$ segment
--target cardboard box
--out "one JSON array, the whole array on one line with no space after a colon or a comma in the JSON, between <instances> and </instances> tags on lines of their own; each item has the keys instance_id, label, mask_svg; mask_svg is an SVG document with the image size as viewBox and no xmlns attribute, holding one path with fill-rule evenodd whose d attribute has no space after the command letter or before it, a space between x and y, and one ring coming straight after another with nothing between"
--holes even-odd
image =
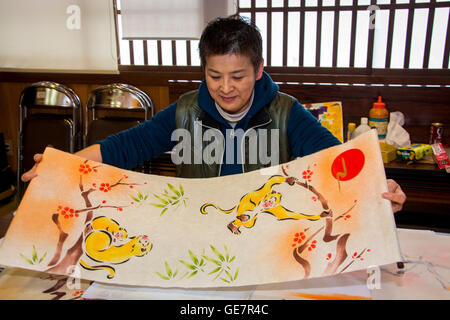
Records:
<instances>
[{"instance_id":1,"label":"cardboard box","mask_svg":"<svg viewBox=\"0 0 450 320\"><path fill-rule=\"evenodd\" d=\"M380 142L380 146L383 162L384 163L388 163L396 159L396 152L397 148L391 145L384 142Z\"/></svg>"},{"instance_id":2,"label":"cardboard box","mask_svg":"<svg viewBox=\"0 0 450 320\"><path fill-rule=\"evenodd\" d=\"M398 148L396 152L397 156L397 159L405 161L415 161L419 160L432 153L431 146L432 145L426 144L414 144L409 147L399 148Z\"/></svg>"}]
</instances>

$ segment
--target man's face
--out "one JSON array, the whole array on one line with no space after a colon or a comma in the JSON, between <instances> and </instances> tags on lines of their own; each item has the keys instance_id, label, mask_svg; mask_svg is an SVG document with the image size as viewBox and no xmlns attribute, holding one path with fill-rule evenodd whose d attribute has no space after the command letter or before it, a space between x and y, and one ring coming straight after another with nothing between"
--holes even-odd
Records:
<instances>
[{"instance_id":1,"label":"man's face","mask_svg":"<svg viewBox=\"0 0 450 320\"><path fill-rule=\"evenodd\" d=\"M224 55L214 55L206 58L205 71L205 76L208 89L211 96L220 107L227 112L232 114L242 111L248 104L254 89L255 82L262 77L263 67L263 60L257 70L255 70L248 56L235 54L226 54Z\"/></svg>"}]
</instances>

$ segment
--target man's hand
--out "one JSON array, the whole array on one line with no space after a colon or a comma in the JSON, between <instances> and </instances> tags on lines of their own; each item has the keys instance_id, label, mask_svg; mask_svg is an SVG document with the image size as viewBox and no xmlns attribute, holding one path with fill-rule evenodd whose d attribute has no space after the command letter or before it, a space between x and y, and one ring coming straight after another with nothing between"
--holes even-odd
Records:
<instances>
[{"instance_id":1,"label":"man's hand","mask_svg":"<svg viewBox=\"0 0 450 320\"><path fill-rule=\"evenodd\" d=\"M394 213L399 211L402 210L404 204L406 200L406 196L405 194L398 183L391 179L388 179L387 182L388 188L388 192L383 193L382 196L383 198L391 201L392 207Z\"/></svg>"},{"instance_id":2,"label":"man's hand","mask_svg":"<svg viewBox=\"0 0 450 320\"><path fill-rule=\"evenodd\" d=\"M37 176L36 170L39 163L42 159L42 154L35 154L33 158L35 162L35 165L28 171L23 174L22 173L21 179L23 182L27 182L31 180L35 177Z\"/></svg>"},{"instance_id":3,"label":"man's hand","mask_svg":"<svg viewBox=\"0 0 450 320\"><path fill-rule=\"evenodd\" d=\"M98 162L102 162L101 150L99 144L95 144L90 146L75 153L75 155L94 161ZM42 158L42 154L35 154L33 158L34 158L35 164L30 170L26 172L20 177L23 182L27 182L33 179L33 178L37 176L36 171L38 164L41 162ZM49 147L53 147L50 144Z\"/></svg>"}]
</instances>

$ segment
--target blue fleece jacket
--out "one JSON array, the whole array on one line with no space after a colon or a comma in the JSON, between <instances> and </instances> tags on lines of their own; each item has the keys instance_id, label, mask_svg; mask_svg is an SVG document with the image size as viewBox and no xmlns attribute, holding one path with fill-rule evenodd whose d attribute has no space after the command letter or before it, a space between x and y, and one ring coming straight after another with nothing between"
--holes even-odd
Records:
<instances>
[{"instance_id":1,"label":"blue fleece jacket","mask_svg":"<svg viewBox=\"0 0 450 320\"><path fill-rule=\"evenodd\" d=\"M144 162L156 157L164 152L172 150L178 141L171 141L171 135L175 129L175 113L177 106L176 102L159 112L150 120L135 127L110 136L104 140L99 141L103 163L127 169L131 169ZM301 104L296 101L291 110L288 122L288 136L291 152L294 157L301 157L341 143L313 117ZM278 85L274 83L268 74L264 72L262 78L255 83L255 92L253 104L245 117L237 123L235 129L247 130L250 119L262 108L270 103L279 91ZM210 114L219 124L225 137L225 129L231 129L230 124L220 116L216 108L215 103L210 94L204 80L199 87L198 103L200 107ZM242 165L238 163L228 164L224 162L221 171L221 176L232 174L242 173ZM224 160L227 153L225 149ZM236 150L233 155L237 155Z\"/></svg>"}]
</instances>

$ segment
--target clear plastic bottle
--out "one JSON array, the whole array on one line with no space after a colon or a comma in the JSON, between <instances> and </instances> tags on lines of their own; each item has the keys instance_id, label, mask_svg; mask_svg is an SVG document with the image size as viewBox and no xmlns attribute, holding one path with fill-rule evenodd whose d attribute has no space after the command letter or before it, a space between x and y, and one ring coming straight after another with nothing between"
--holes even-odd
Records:
<instances>
[{"instance_id":1,"label":"clear plastic bottle","mask_svg":"<svg viewBox=\"0 0 450 320\"><path fill-rule=\"evenodd\" d=\"M373 103L373 107L369 110L369 126L372 128L376 128L378 133L378 138L381 140L386 138L388 122L389 114L388 110L386 108L386 104L382 100L380 95L377 102Z\"/></svg>"},{"instance_id":2,"label":"clear plastic bottle","mask_svg":"<svg viewBox=\"0 0 450 320\"><path fill-rule=\"evenodd\" d=\"M367 131L370 131L371 129L369 125L368 124L368 118L366 117L361 117L361 123L354 131L352 135L352 138L354 138Z\"/></svg>"}]
</instances>

